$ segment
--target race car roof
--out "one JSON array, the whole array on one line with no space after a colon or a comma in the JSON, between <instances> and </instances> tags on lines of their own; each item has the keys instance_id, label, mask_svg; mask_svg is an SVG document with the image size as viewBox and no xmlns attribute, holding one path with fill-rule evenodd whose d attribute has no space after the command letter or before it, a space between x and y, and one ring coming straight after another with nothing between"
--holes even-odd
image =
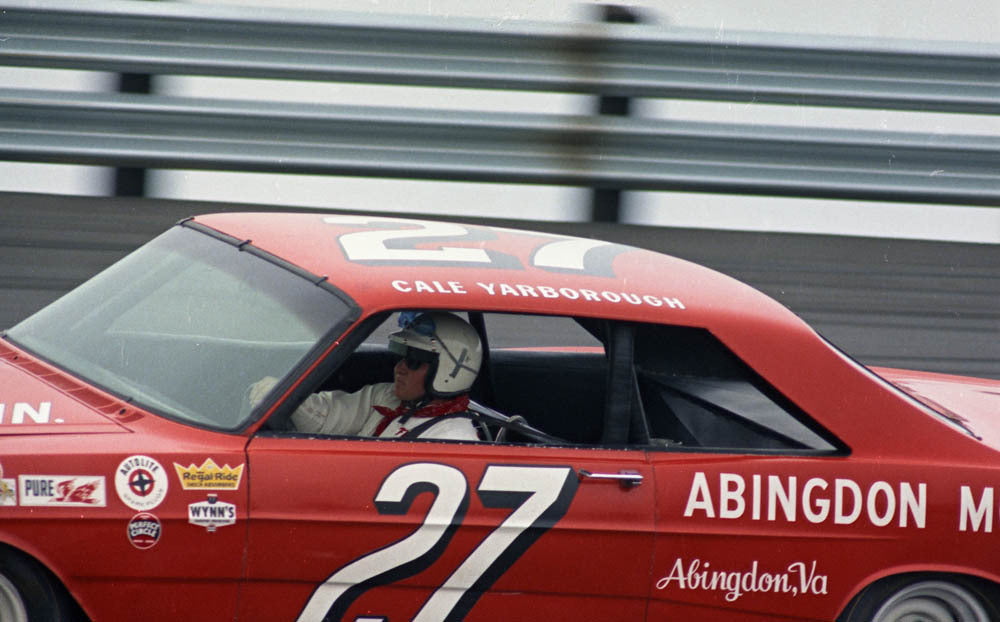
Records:
<instances>
[{"instance_id":1,"label":"race car roof","mask_svg":"<svg viewBox=\"0 0 1000 622\"><path fill-rule=\"evenodd\" d=\"M603 241L476 225L375 216L331 214L233 213L198 216L194 221L255 246L319 276L324 276L368 311L397 308L436 308L559 314L707 326L729 321L796 324L800 321L786 309L763 294L725 275L680 259L647 250Z\"/></svg>"},{"instance_id":2,"label":"race car roof","mask_svg":"<svg viewBox=\"0 0 1000 622\"><path fill-rule=\"evenodd\" d=\"M467 224L355 215L233 213L196 217L196 222L255 246L330 282L361 305L364 318L376 312L403 309L436 309L564 315L705 328L764 381L828 429L836 429L852 451L907 454L920 439L937 437L951 426L922 412L915 418L912 398L896 391L826 341L790 311L759 291L713 270L660 253L601 241ZM912 430L905 443L885 445L886 430L896 433ZM854 415L865 412L879 413L877 417Z\"/></svg>"}]
</instances>

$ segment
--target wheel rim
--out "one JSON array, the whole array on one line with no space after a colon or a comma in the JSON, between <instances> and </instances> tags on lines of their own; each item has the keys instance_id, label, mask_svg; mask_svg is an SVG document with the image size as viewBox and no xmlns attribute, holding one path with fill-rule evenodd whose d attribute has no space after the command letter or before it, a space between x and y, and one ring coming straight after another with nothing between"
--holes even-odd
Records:
<instances>
[{"instance_id":1,"label":"wheel rim","mask_svg":"<svg viewBox=\"0 0 1000 622\"><path fill-rule=\"evenodd\" d=\"M880 607L873 618L873 622L990 622L990 618L977 597L963 586L943 581L926 581L909 585L892 596Z\"/></svg>"},{"instance_id":2,"label":"wheel rim","mask_svg":"<svg viewBox=\"0 0 1000 622\"><path fill-rule=\"evenodd\" d=\"M15 622L28 622L27 612L23 601L16 587L4 576L0 574L0 620Z\"/></svg>"}]
</instances>

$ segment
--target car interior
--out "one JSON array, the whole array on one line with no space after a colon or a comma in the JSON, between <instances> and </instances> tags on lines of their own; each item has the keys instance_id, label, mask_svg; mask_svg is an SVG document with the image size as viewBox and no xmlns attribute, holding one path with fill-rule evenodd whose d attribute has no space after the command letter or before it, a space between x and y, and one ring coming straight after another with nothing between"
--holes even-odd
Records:
<instances>
[{"instance_id":1,"label":"car interior","mask_svg":"<svg viewBox=\"0 0 1000 622\"><path fill-rule=\"evenodd\" d=\"M474 412L479 414L483 440L492 442L651 448L665 450L737 450L771 452L835 452L838 442L748 368L706 330L679 326L625 323L586 318L472 312L459 314L477 329L484 344L484 360L470 395ZM387 335L397 329L396 316L388 313L368 319L344 345L355 348L318 389L354 391L369 383L390 380L397 357L386 348Z\"/></svg>"}]
</instances>

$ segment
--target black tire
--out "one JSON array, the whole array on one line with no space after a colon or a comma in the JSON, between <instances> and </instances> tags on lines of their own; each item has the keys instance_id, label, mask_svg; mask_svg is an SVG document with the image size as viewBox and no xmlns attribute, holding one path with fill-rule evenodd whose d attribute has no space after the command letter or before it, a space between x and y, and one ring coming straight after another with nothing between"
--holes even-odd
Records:
<instances>
[{"instance_id":1,"label":"black tire","mask_svg":"<svg viewBox=\"0 0 1000 622\"><path fill-rule=\"evenodd\" d=\"M1000 620L1000 611L997 607L997 589L986 582L966 577L928 574L895 577L878 582L866 588L853 600L843 614L838 618L838 622L907 622L911 620L919 620L923 622L989 622Z\"/></svg>"},{"instance_id":2,"label":"black tire","mask_svg":"<svg viewBox=\"0 0 1000 622\"><path fill-rule=\"evenodd\" d=\"M12 551L0 550L0 618L5 622L9 619L13 622L59 622L74 621L83 619L81 612L63 588L47 570L31 558Z\"/></svg>"}]
</instances>

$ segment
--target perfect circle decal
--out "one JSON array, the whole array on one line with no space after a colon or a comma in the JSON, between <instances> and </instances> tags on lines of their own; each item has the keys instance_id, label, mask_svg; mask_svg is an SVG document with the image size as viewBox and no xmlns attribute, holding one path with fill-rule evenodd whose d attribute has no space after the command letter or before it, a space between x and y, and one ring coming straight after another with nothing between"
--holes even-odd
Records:
<instances>
[{"instance_id":1,"label":"perfect circle decal","mask_svg":"<svg viewBox=\"0 0 1000 622\"><path fill-rule=\"evenodd\" d=\"M146 550L156 545L160 538L162 531L162 526L158 518L154 515L144 512L142 512L133 517L130 521L127 529L128 539L135 548L142 550Z\"/></svg>"}]
</instances>

